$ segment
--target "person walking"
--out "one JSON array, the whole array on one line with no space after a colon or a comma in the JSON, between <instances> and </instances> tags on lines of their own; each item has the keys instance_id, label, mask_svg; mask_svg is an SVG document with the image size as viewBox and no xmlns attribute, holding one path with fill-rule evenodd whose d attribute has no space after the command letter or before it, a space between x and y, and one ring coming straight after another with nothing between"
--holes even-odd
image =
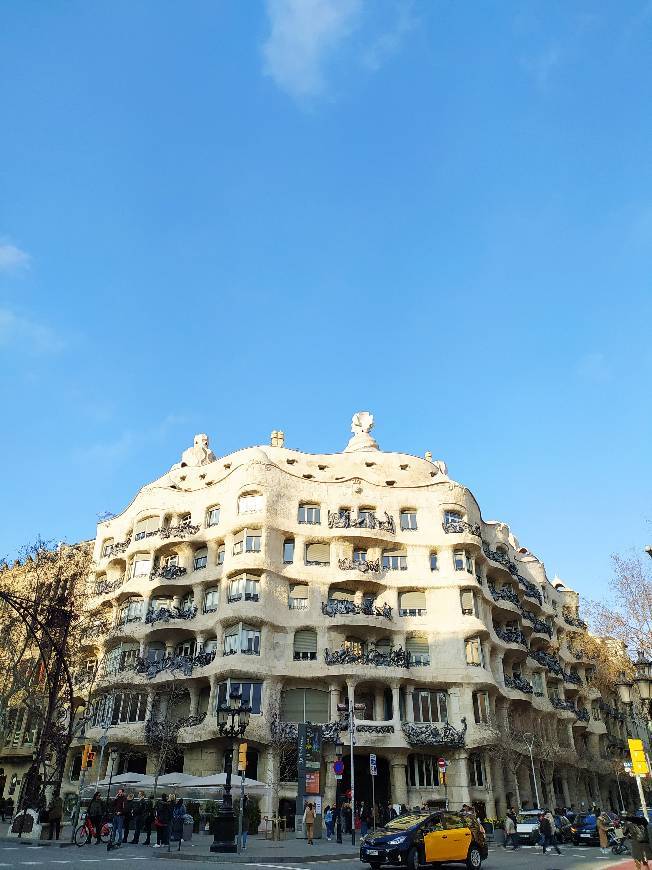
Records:
<instances>
[{"instance_id":1,"label":"person walking","mask_svg":"<svg viewBox=\"0 0 652 870\"><path fill-rule=\"evenodd\" d=\"M360 835L365 836L368 831L368 812L364 803L365 802L361 802L359 814L360 818Z\"/></svg>"},{"instance_id":2,"label":"person walking","mask_svg":"<svg viewBox=\"0 0 652 870\"><path fill-rule=\"evenodd\" d=\"M334 814L332 809L330 805L327 805L324 812L324 821L326 826L327 840L331 841L333 835L334 821Z\"/></svg>"},{"instance_id":3,"label":"person walking","mask_svg":"<svg viewBox=\"0 0 652 870\"><path fill-rule=\"evenodd\" d=\"M596 824L599 840L600 849L602 854L608 854L609 850L609 843L607 831L614 826L613 825L609 816L598 809L596 812L597 817Z\"/></svg>"},{"instance_id":4,"label":"person walking","mask_svg":"<svg viewBox=\"0 0 652 870\"><path fill-rule=\"evenodd\" d=\"M87 814L95 831L95 840L96 844L101 844L101 831L103 822L104 806L99 791L96 791L87 808Z\"/></svg>"},{"instance_id":5,"label":"person walking","mask_svg":"<svg viewBox=\"0 0 652 870\"><path fill-rule=\"evenodd\" d=\"M124 844L128 841L131 824L133 818L134 800L134 793L128 793L125 802L124 824L123 839Z\"/></svg>"},{"instance_id":6,"label":"person walking","mask_svg":"<svg viewBox=\"0 0 652 870\"><path fill-rule=\"evenodd\" d=\"M554 821L551 821L552 815L549 810L546 810L544 814L540 817L540 830L542 838L542 854L546 854L546 847L554 848L560 856L561 852L557 843L555 834Z\"/></svg>"},{"instance_id":7,"label":"person walking","mask_svg":"<svg viewBox=\"0 0 652 870\"><path fill-rule=\"evenodd\" d=\"M626 837L630 839L630 851L635 864L636 870L641 870L641 867L648 868L649 866L648 862L652 856L652 848L649 841L649 831L647 822L645 818L633 816L627 816L623 818L623 831Z\"/></svg>"},{"instance_id":8,"label":"person walking","mask_svg":"<svg viewBox=\"0 0 652 870\"><path fill-rule=\"evenodd\" d=\"M155 812L155 825L157 833L157 842L154 846L155 849L169 844L169 828L171 817L171 810L167 794L162 794L161 799L157 802Z\"/></svg>"},{"instance_id":9,"label":"person walking","mask_svg":"<svg viewBox=\"0 0 652 870\"><path fill-rule=\"evenodd\" d=\"M348 801L342 805L342 818L344 830L344 834L350 834L352 830L352 811L350 803Z\"/></svg>"},{"instance_id":10,"label":"person walking","mask_svg":"<svg viewBox=\"0 0 652 870\"><path fill-rule=\"evenodd\" d=\"M138 845L142 824L142 814L144 794L141 790L133 801L131 809L131 817L133 824L133 835L130 844Z\"/></svg>"},{"instance_id":11,"label":"person walking","mask_svg":"<svg viewBox=\"0 0 652 870\"><path fill-rule=\"evenodd\" d=\"M147 796L143 796L141 815L141 831L147 836L142 845L150 846L152 827L154 817L154 809L152 799Z\"/></svg>"},{"instance_id":12,"label":"person walking","mask_svg":"<svg viewBox=\"0 0 652 870\"><path fill-rule=\"evenodd\" d=\"M246 852L249 829L249 819L248 815L249 799L246 793L243 797L243 810L242 833L242 850Z\"/></svg>"},{"instance_id":13,"label":"person walking","mask_svg":"<svg viewBox=\"0 0 652 870\"><path fill-rule=\"evenodd\" d=\"M171 840L174 842L183 842L183 822L186 811L185 805L181 797L176 800L176 802L172 808L171 829Z\"/></svg>"},{"instance_id":14,"label":"person walking","mask_svg":"<svg viewBox=\"0 0 652 870\"><path fill-rule=\"evenodd\" d=\"M117 793L113 805L113 825L110 839L107 845L107 851L120 845L123 839L125 806L126 800L124 791L121 787Z\"/></svg>"},{"instance_id":15,"label":"person walking","mask_svg":"<svg viewBox=\"0 0 652 870\"><path fill-rule=\"evenodd\" d=\"M56 833L56 840L59 840L60 836L63 811L63 800L58 793L53 796L48 810L49 826L49 835L48 839L53 840L53 833Z\"/></svg>"},{"instance_id":16,"label":"person walking","mask_svg":"<svg viewBox=\"0 0 652 870\"><path fill-rule=\"evenodd\" d=\"M313 839L315 816L314 808L312 803L308 803L304 812L303 818L307 841L308 845L314 845Z\"/></svg>"},{"instance_id":17,"label":"person walking","mask_svg":"<svg viewBox=\"0 0 652 870\"><path fill-rule=\"evenodd\" d=\"M510 844L513 850L517 850L518 846L516 832L516 817L513 810L507 812L505 819L505 837L504 848L507 849Z\"/></svg>"}]
</instances>

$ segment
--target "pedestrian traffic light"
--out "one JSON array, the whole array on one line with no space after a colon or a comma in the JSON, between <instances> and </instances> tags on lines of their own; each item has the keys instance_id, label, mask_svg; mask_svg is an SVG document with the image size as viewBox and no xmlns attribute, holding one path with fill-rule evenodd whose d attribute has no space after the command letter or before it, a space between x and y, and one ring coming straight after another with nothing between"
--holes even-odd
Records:
<instances>
[{"instance_id":1,"label":"pedestrian traffic light","mask_svg":"<svg viewBox=\"0 0 652 870\"><path fill-rule=\"evenodd\" d=\"M247 761L247 745L246 741L239 744L238 761L238 771L246 771Z\"/></svg>"},{"instance_id":2,"label":"pedestrian traffic light","mask_svg":"<svg viewBox=\"0 0 652 870\"><path fill-rule=\"evenodd\" d=\"M88 755L92 750L93 746L88 744L84 746L82 754L82 769L88 768Z\"/></svg>"},{"instance_id":3,"label":"pedestrian traffic light","mask_svg":"<svg viewBox=\"0 0 652 870\"><path fill-rule=\"evenodd\" d=\"M86 769L92 768L96 754L94 749L92 746L88 748L86 755Z\"/></svg>"}]
</instances>

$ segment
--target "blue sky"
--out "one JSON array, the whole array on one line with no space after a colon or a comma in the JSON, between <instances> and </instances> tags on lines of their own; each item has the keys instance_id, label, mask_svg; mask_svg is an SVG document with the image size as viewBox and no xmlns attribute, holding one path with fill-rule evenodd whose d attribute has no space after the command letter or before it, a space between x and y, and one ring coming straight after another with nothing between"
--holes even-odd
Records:
<instances>
[{"instance_id":1,"label":"blue sky","mask_svg":"<svg viewBox=\"0 0 652 870\"><path fill-rule=\"evenodd\" d=\"M71 540L92 536L98 513L121 510L139 486L168 469L198 431L207 431L218 454L267 440L272 429L284 429L288 446L315 452L343 449L353 411L370 409L381 447L443 458L452 476L472 488L487 519L500 518L555 572L584 593L596 594L611 573L609 554L651 543L652 203L651 2L410 2L346 0L33 2L13 0L0 9L0 72L3 130L0 139L0 388L5 412L0 441L4 463L0 552L11 556L34 535Z\"/></svg>"}]
</instances>

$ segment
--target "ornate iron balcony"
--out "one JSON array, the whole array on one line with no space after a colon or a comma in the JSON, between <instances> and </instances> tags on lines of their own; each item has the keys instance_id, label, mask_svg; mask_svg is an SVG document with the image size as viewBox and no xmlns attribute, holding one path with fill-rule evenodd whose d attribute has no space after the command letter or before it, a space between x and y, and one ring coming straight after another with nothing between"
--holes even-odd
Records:
<instances>
[{"instance_id":1,"label":"ornate iron balcony","mask_svg":"<svg viewBox=\"0 0 652 870\"><path fill-rule=\"evenodd\" d=\"M332 617L339 615L363 615L371 617L379 617L392 620L392 608L387 603L379 607L371 602L364 601L361 605L352 601L340 600L329 600L326 602L322 602L322 613L327 616Z\"/></svg>"},{"instance_id":2,"label":"ornate iron balcony","mask_svg":"<svg viewBox=\"0 0 652 870\"><path fill-rule=\"evenodd\" d=\"M337 650L325 649L325 664L330 665L352 665L357 664L370 665L376 667L393 667L408 668L415 663L410 652L399 647L385 652L374 648L367 651L358 652L345 648Z\"/></svg>"},{"instance_id":3,"label":"ornate iron balcony","mask_svg":"<svg viewBox=\"0 0 652 870\"><path fill-rule=\"evenodd\" d=\"M518 644L527 648L528 646L525 636L520 629L508 628L495 628L495 632L498 637L508 643Z\"/></svg>"},{"instance_id":4,"label":"ornate iron balcony","mask_svg":"<svg viewBox=\"0 0 652 870\"><path fill-rule=\"evenodd\" d=\"M568 672L564 672L564 681L570 684L577 685L582 685L582 680L579 674L570 671Z\"/></svg>"},{"instance_id":5,"label":"ornate iron balcony","mask_svg":"<svg viewBox=\"0 0 652 870\"><path fill-rule=\"evenodd\" d=\"M174 580L186 574L188 570L184 567L176 565L171 565L169 566L162 566L151 571L150 576L151 580L159 579Z\"/></svg>"},{"instance_id":6,"label":"ornate iron balcony","mask_svg":"<svg viewBox=\"0 0 652 870\"><path fill-rule=\"evenodd\" d=\"M170 607L163 607L156 609L150 608L146 616L145 622L151 624L159 621L168 622L175 619L189 620L194 618L197 613L197 608L194 604L191 608Z\"/></svg>"},{"instance_id":7,"label":"ornate iron balcony","mask_svg":"<svg viewBox=\"0 0 652 870\"><path fill-rule=\"evenodd\" d=\"M559 698L554 696L551 700L552 705L555 709L564 710L574 713L576 715L578 714L578 710L575 706L574 703L568 700Z\"/></svg>"},{"instance_id":8,"label":"ornate iron balcony","mask_svg":"<svg viewBox=\"0 0 652 870\"><path fill-rule=\"evenodd\" d=\"M462 717L462 728L458 730L448 723L440 726L430 723L402 723L402 729L407 741L414 746L437 746L464 747L467 727L466 719Z\"/></svg>"},{"instance_id":9,"label":"ornate iron balcony","mask_svg":"<svg viewBox=\"0 0 652 870\"><path fill-rule=\"evenodd\" d=\"M110 546L103 555L104 557L108 558L115 555L119 555L125 553L129 546L131 542L131 536L124 541L115 543Z\"/></svg>"},{"instance_id":10,"label":"ornate iron balcony","mask_svg":"<svg viewBox=\"0 0 652 870\"><path fill-rule=\"evenodd\" d=\"M360 733L381 734L385 734L394 733L395 730L393 725L389 724L385 725L375 724L362 724L356 724L356 732Z\"/></svg>"},{"instance_id":11,"label":"ornate iron balcony","mask_svg":"<svg viewBox=\"0 0 652 870\"><path fill-rule=\"evenodd\" d=\"M455 533L460 534L466 532L477 537L481 537L481 529L479 524L472 524L462 520L445 520L442 524L443 530L447 533Z\"/></svg>"},{"instance_id":12,"label":"ornate iron balcony","mask_svg":"<svg viewBox=\"0 0 652 870\"><path fill-rule=\"evenodd\" d=\"M588 709L581 707L577 707L577 718L582 721L586 722L590 722L590 715Z\"/></svg>"},{"instance_id":13,"label":"ornate iron balcony","mask_svg":"<svg viewBox=\"0 0 652 870\"><path fill-rule=\"evenodd\" d=\"M574 616L571 614L564 612L563 614L563 618L567 625L585 630L587 629L587 623L578 617Z\"/></svg>"},{"instance_id":14,"label":"ornate iron balcony","mask_svg":"<svg viewBox=\"0 0 652 870\"><path fill-rule=\"evenodd\" d=\"M542 650L530 650L528 656L544 666L553 673L561 677L564 675L563 669L559 660L554 656Z\"/></svg>"},{"instance_id":15,"label":"ornate iron balcony","mask_svg":"<svg viewBox=\"0 0 652 870\"><path fill-rule=\"evenodd\" d=\"M338 566L340 570L357 570L363 573L369 573L367 572L380 573L380 559L372 561L364 560L357 560L346 558L338 559Z\"/></svg>"},{"instance_id":16,"label":"ornate iron balcony","mask_svg":"<svg viewBox=\"0 0 652 870\"><path fill-rule=\"evenodd\" d=\"M490 548L488 544L484 541L482 541L482 550L486 557L493 561L506 567L512 574L517 575L517 570L516 565L504 554Z\"/></svg>"},{"instance_id":17,"label":"ornate iron balcony","mask_svg":"<svg viewBox=\"0 0 652 870\"><path fill-rule=\"evenodd\" d=\"M181 523L175 526L164 527L159 530L159 537L164 540L173 537L187 537L195 534L199 531L200 527L199 525L194 525L191 522Z\"/></svg>"},{"instance_id":18,"label":"ornate iron balcony","mask_svg":"<svg viewBox=\"0 0 652 870\"><path fill-rule=\"evenodd\" d=\"M516 591L508 587L504 587L497 589L493 583L488 582L488 586L491 594L494 600L504 600L510 602L520 609L521 607L520 601Z\"/></svg>"},{"instance_id":19,"label":"ornate iron balcony","mask_svg":"<svg viewBox=\"0 0 652 870\"><path fill-rule=\"evenodd\" d=\"M211 663L215 657L215 652L202 652L193 657L189 656L166 656L155 661L151 661L146 658L138 657L134 663L133 668L137 673L144 674L148 679L152 679L160 673L167 670L180 672L185 676L191 676L194 667L203 667Z\"/></svg>"},{"instance_id":20,"label":"ornate iron balcony","mask_svg":"<svg viewBox=\"0 0 652 870\"><path fill-rule=\"evenodd\" d=\"M504 679L504 683L506 687L518 690L526 694L533 694L533 687L531 683L523 677L517 676L511 676L506 675Z\"/></svg>"},{"instance_id":21,"label":"ornate iron balcony","mask_svg":"<svg viewBox=\"0 0 652 870\"><path fill-rule=\"evenodd\" d=\"M92 594L96 596L113 592L122 586L125 581L125 576L123 575L112 582L105 579L97 582L93 588Z\"/></svg>"},{"instance_id":22,"label":"ornate iron balcony","mask_svg":"<svg viewBox=\"0 0 652 870\"><path fill-rule=\"evenodd\" d=\"M543 604L543 598L541 593L535 585L517 572L515 575L520 585L523 587L525 596L534 599L541 605Z\"/></svg>"},{"instance_id":23,"label":"ornate iron balcony","mask_svg":"<svg viewBox=\"0 0 652 870\"><path fill-rule=\"evenodd\" d=\"M107 633L111 629L108 620L97 620L85 626L80 631L80 641L82 642L90 638L96 638Z\"/></svg>"},{"instance_id":24,"label":"ornate iron balcony","mask_svg":"<svg viewBox=\"0 0 652 870\"><path fill-rule=\"evenodd\" d=\"M395 522L392 516L385 512L385 520L380 520L373 514L368 513L360 517L354 516L348 512L334 512L328 511L328 524L329 528L350 528L373 529L395 533Z\"/></svg>"}]
</instances>

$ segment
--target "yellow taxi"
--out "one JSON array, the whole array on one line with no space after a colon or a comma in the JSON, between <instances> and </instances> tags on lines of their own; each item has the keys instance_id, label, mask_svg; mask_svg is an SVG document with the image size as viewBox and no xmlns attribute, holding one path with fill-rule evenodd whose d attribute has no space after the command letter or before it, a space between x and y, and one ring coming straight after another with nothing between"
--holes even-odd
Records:
<instances>
[{"instance_id":1,"label":"yellow taxi","mask_svg":"<svg viewBox=\"0 0 652 870\"><path fill-rule=\"evenodd\" d=\"M366 835L360 844L360 861L370 864L371 870L377 870L383 865L402 866L415 870L428 865L444 863L462 863L472 870L478 870L488 855L486 841L475 824L475 834L469 820L457 813L445 809L431 813L415 813L399 816L377 830Z\"/></svg>"}]
</instances>

